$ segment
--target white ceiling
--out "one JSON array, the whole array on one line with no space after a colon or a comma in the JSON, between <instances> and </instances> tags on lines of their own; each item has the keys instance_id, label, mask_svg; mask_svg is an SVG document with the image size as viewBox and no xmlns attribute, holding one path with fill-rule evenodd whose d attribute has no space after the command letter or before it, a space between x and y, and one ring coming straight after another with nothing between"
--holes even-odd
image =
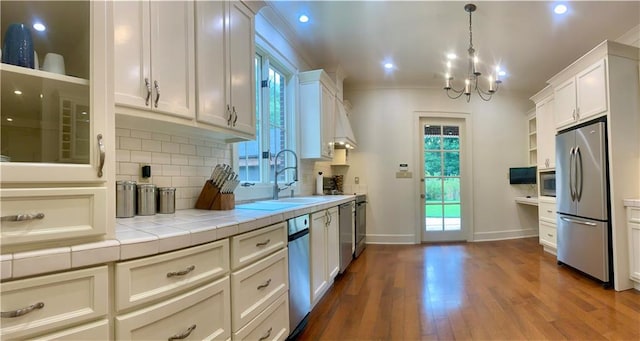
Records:
<instances>
[{"instance_id":1,"label":"white ceiling","mask_svg":"<svg viewBox=\"0 0 640 341\"><path fill-rule=\"evenodd\" d=\"M344 86L442 86L447 52L454 51L460 58L454 62L454 74L462 77L466 69L465 57L469 39L468 30L468 16L463 7L468 2L454 1L269 1L268 5L286 22L300 45L317 65L328 67L341 65L347 76ZM480 71L486 74L497 61L509 73L502 84L505 89L532 94L543 88L548 79L605 39L614 40L640 24L640 1L567 1L569 11L563 16L554 15L551 8L556 2L538 1L474 1L478 8L473 14L473 42L481 62ZM388 60L396 65L394 72L386 72L382 66ZM302 12L311 17L307 24L300 24L297 19Z\"/></svg>"}]
</instances>

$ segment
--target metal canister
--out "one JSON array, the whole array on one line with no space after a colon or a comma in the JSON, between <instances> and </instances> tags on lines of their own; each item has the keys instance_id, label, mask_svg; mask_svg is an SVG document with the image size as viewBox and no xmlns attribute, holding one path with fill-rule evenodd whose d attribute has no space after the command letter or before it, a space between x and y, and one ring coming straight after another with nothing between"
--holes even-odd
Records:
<instances>
[{"instance_id":1,"label":"metal canister","mask_svg":"<svg viewBox=\"0 0 640 341\"><path fill-rule=\"evenodd\" d=\"M116 181L116 218L127 218L135 216L136 210L136 181Z\"/></svg>"},{"instance_id":2,"label":"metal canister","mask_svg":"<svg viewBox=\"0 0 640 341\"><path fill-rule=\"evenodd\" d=\"M158 190L158 203L157 205L158 209L158 213L165 214L170 214L175 213L175 194L176 188L172 187L159 187Z\"/></svg>"},{"instance_id":3,"label":"metal canister","mask_svg":"<svg viewBox=\"0 0 640 341\"><path fill-rule=\"evenodd\" d=\"M156 214L156 186L152 184L137 184L137 215L143 216Z\"/></svg>"}]
</instances>

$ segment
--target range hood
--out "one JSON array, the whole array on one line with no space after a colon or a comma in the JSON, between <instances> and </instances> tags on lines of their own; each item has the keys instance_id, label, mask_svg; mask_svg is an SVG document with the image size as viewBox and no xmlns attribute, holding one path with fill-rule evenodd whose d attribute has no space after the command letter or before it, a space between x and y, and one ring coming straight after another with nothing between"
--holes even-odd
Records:
<instances>
[{"instance_id":1,"label":"range hood","mask_svg":"<svg viewBox=\"0 0 640 341\"><path fill-rule=\"evenodd\" d=\"M356 147L356 140L345 110L343 103L336 99L336 108L334 144L334 148L343 148L352 149Z\"/></svg>"}]
</instances>

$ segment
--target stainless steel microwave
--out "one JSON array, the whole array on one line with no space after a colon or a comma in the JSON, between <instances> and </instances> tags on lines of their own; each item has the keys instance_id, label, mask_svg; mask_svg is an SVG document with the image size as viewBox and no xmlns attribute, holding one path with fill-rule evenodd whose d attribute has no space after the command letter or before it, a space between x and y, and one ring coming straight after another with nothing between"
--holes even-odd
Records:
<instances>
[{"instance_id":1,"label":"stainless steel microwave","mask_svg":"<svg viewBox=\"0 0 640 341\"><path fill-rule=\"evenodd\" d=\"M545 196L556 197L556 184L555 171L545 171L539 173L539 177L540 195Z\"/></svg>"}]
</instances>

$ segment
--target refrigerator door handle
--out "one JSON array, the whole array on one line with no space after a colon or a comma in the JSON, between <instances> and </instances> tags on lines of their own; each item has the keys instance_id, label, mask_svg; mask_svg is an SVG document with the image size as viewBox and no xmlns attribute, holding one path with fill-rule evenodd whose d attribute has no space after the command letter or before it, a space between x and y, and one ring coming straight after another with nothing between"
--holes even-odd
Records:
<instances>
[{"instance_id":1,"label":"refrigerator door handle","mask_svg":"<svg viewBox=\"0 0 640 341\"><path fill-rule=\"evenodd\" d=\"M576 200L576 194L574 190L574 169L573 171L574 166L575 152L575 148L572 147L570 151L569 170L569 186L570 194L572 202Z\"/></svg>"},{"instance_id":2,"label":"refrigerator door handle","mask_svg":"<svg viewBox=\"0 0 640 341\"><path fill-rule=\"evenodd\" d=\"M593 227L597 226L597 224L596 223L583 221L573 219L566 217L562 216L564 217L560 217L560 219L567 222L579 224L588 226Z\"/></svg>"},{"instance_id":3,"label":"refrigerator door handle","mask_svg":"<svg viewBox=\"0 0 640 341\"><path fill-rule=\"evenodd\" d=\"M576 147L575 153L576 155L575 159L576 165L576 192L577 202L581 201L583 189L583 167L581 151L580 151L579 147Z\"/></svg>"}]
</instances>

